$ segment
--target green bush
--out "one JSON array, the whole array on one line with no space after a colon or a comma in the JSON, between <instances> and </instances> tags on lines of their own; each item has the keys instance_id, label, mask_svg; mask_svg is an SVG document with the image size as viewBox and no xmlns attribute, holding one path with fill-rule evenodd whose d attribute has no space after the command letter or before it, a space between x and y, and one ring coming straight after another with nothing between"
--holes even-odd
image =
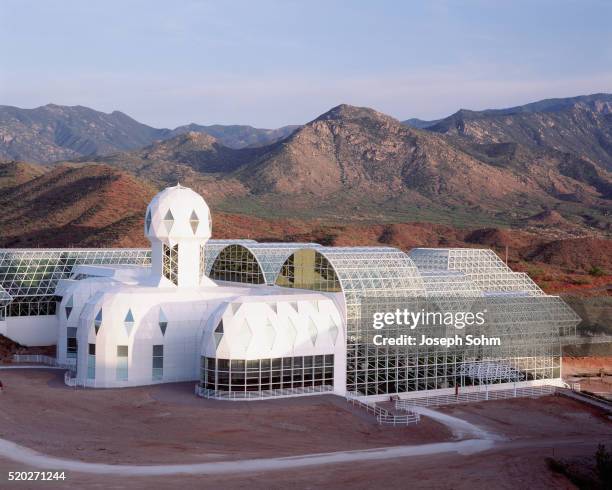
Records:
<instances>
[{"instance_id":1,"label":"green bush","mask_svg":"<svg viewBox=\"0 0 612 490\"><path fill-rule=\"evenodd\" d=\"M605 275L605 271L599 267L597 266L592 266L590 270L587 272L591 275L595 277L601 277L601 276Z\"/></svg>"}]
</instances>

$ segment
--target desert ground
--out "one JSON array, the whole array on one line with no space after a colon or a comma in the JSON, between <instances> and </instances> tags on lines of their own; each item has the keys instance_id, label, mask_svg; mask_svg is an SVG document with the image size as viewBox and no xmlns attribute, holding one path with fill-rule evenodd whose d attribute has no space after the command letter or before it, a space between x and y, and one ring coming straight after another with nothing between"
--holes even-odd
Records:
<instances>
[{"instance_id":1,"label":"desert ground","mask_svg":"<svg viewBox=\"0 0 612 490\"><path fill-rule=\"evenodd\" d=\"M547 457L560 458L578 462L591 460L598 443L612 444L612 422L606 413L560 396L496 401L442 408L440 412L470 423L494 435L496 440L489 449L472 454L441 452L420 456L368 458L380 448L392 448L458 441L450 428L425 416L418 425L400 428L378 426L372 416L332 395L254 402L220 402L195 398L190 382L138 388L107 390L75 389L64 386L62 370L0 370L0 376L5 388L0 397L0 438L49 456L85 462L118 465L163 465L211 463L305 456L315 454L357 451L361 460L264 471L237 471L224 474L179 474L160 476L130 476L68 471L64 482L14 482L13 488L64 487L91 488L283 488L367 488L386 486L404 488L548 488L575 488L565 477L554 473L547 467ZM8 471L34 469L3 455L0 459L0 486L6 486Z\"/></svg>"}]
</instances>

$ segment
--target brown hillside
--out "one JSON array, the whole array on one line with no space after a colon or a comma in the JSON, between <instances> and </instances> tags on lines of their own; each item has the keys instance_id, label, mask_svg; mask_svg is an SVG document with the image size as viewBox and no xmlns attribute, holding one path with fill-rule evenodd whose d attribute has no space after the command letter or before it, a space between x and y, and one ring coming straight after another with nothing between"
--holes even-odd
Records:
<instances>
[{"instance_id":1,"label":"brown hillside","mask_svg":"<svg viewBox=\"0 0 612 490\"><path fill-rule=\"evenodd\" d=\"M0 214L0 225L3 230L0 243L4 246L62 246L89 243L99 230L107 228L110 233L99 241L90 244L113 244L117 246L143 245L142 233L130 233L122 237L117 230L132 231L125 227L125 222L141 222L145 207L156 191L153 187L138 181L131 175L103 165L60 165L51 171L24 183L5 190L0 196L0 207L11 212Z\"/></svg>"},{"instance_id":2,"label":"brown hillside","mask_svg":"<svg viewBox=\"0 0 612 490\"><path fill-rule=\"evenodd\" d=\"M370 222L425 221L473 227L509 225L551 208L575 218L578 230L592 225L606 231L609 218L606 213L612 190L612 177L586 160L551 149L535 148L518 144L480 144L451 135L411 128L388 116L368 108L340 105L298 129L286 139L264 147L235 149L225 147L208 135L190 132L142 149L99 158L95 161L126 170L160 187L180 181L202 193L219 209L232 213L273 217L316 218Z\"/></svg>"},{"instance_id":3,"label":"brown hillside","mask_svg":"<svg viewBox=\"0 0 612 490\"><path fill-rule=\"evenodd\" d=\"M45 173L50 168L39 165L21 162L0 162L0 189L12 187L25 183Z\"/></svg>"},{"instance_id":4,"label":"brown hillside","mask_svg":"<svg viewBox=\"0 0 612 490\"><path fill-rule=\"evenodd\" d=\"M580 238L576 239L558 240L542 244L526 256L530 261L542 262L575 270L589 270L593 267L598 267L608 272L612 271L612 240L595 238Z\"/></svg>"}]
</instances>

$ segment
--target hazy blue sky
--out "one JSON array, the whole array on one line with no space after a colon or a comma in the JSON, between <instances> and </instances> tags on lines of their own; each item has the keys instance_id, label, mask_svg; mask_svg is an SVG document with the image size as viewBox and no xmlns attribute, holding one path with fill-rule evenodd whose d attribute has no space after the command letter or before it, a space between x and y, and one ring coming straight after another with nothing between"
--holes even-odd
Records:
<instances>
[{"instance_id":1,"label":"hazy blue sky","mask_svg":"<svg viewBox=\"0 0 612 490\"><path fill-rule=\"evenodd\" d=\"M478 109L516 105L544 98L612 91L612 1L447 1L279 1L116 1L0 0L0 104L33 107L50 103L87 106L108 112L118 109L150 125L170 127L186 123L242 123L265 127L306 122L339 103L368 106L402 119L411 117L436 118L463 108Z\"/></svg>"}]
</instances>

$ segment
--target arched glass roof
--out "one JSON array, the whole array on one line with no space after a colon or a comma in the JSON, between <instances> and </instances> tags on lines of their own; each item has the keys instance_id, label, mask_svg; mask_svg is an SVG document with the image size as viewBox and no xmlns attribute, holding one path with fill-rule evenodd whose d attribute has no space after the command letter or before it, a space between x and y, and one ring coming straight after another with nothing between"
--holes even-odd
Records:
<instances>
[{"instance_id":1,"label":"arched glass roof","mask_svg":"<svg viewBox=\"0 0 612 490\"><path fill-rule=\"evenodd\" d=\"M236 260L232 260L232 264L224 264L223 268L227 271L228 265L236 269L235 273L240 273L240 271L249 271L252 269L251 262L253 257L258 265L265 282L265 284L274 284L277 276L281 267L290 255L297 250L305 248L313 248L317 249L321 247L318 243L292 243L278 242L262 243L241 241L227 244L220 248L212 258L214 252L210 252L206 260L212 260L209 266L207 263L207 275L214 279L211 275L214 265L221 256L222 251L227 248L233 247L236 252ZM238 254L238 248L242 248L249 253ZM239 282L250 282L247 280Z\"/></svg>"},{"instance_id":2,"label":"arched glass roof","mask_svg":"<svg viewBox=\"0 0 612 490\"><path fill-rule=\"evenodd\" d=\"M222 249L232 244L243 244L258 243L254 240L246 239L209 239L203 247L204 255L205 268L204 272L207 277L209 275L213 264L219 253Z\"/></svg>"}]
</instances>

